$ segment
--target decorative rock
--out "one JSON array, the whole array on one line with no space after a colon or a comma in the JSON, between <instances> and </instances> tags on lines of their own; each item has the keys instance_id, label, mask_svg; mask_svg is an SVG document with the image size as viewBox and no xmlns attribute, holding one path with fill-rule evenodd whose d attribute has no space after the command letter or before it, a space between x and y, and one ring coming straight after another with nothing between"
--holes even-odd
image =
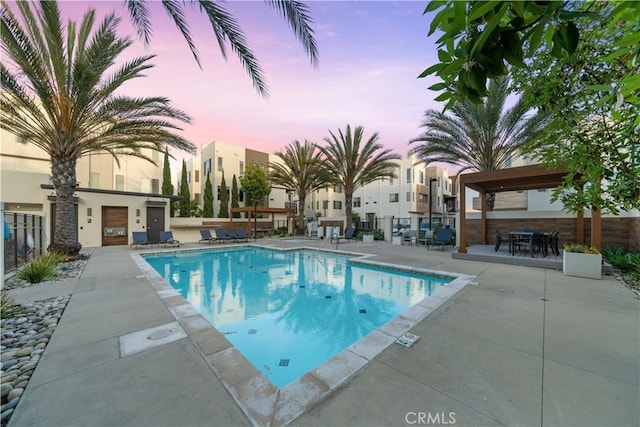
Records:
<instances>
[{"instance_id":1,"label":"decorative rock","mask_svg":"<svg viewBox=\"0 0 640 427\"><path fill-rule=\"evenodd\" d=\"M28 379L27 381L24 381L17 383L14 389L15 390L27 388L26 387L28 383Z\"/></svg>"},{"instance_id":2,"label":"decorative rock","mask_svg":"<svg viewBox=\"0 0 640 427\"><path fill-rule=\"evenodd\" d=\"M0 415L0 419L3 423L8 422L9 418L12 414L14 410L13 408L3 411Z\"/></svg>"},{"instance_id":3,"label":"decorative rock","mask_svg":"<svg viewBox=\"0 0 640 427\"><path fill-rule=\"evenodd\" d=\"M10 385L12 384L4 383L0 385L0 396L4 399L13 389L14 388Z\"/></svg>"},{"instance_id":4,"label":"decorative rock","mask_svg":"<svg viewBox=\"0 0 640 427\"><path fill-rule=\"evenodd\" d=\"M26 346L28 347L23 347L23 348L19 350L15 353L16 357L21 357L30 355L31 353L34 349L34 347L32 347Z\"/></svg>"},{"instance_id":5,"label":"decorative rock","mask_svg":"<svg viewBox=\"0 0 640 427\"><path fill-rule=\"evenodd\" d=\"M5 362L3 362L3 369L7 370L9 369L18 363L18 360L14 359L12 359Z\"/></svg>"},{"instance_id":6,"label":"decorative rock","mask_svg":"<svg viewBox=\"0 0 640 427\"><path fill-rule=\"evenodd\" d=\"M16 406L20 399L18 398L14 398L5 405L4 404L2 408L2 412L3 412L8 409L12 409Z\"/></svg>"},{"instance_id":7,"label":"decorative rock","mask_svg":"<svg viewBox=\"0 0 640 427\"><path fill-rule=\"evenodd\" d=\"M7 400L12 401L10 400L21 397L24 391L24 388L13 388L15 389L11 390L7 396Z\"/></svg>"},{"instance_id":8,"label":"decorative rock","mask_svg":"<svg viewBox=\"0 0 640 427\"><path fill-rule=\"evenodd\" d=\"M14 380L18 377L18 374L15 372L11 372L9 373L3 373L2 377L1 377L0 381L4 384L8 383Z\"/></svg>"}]
</instances>

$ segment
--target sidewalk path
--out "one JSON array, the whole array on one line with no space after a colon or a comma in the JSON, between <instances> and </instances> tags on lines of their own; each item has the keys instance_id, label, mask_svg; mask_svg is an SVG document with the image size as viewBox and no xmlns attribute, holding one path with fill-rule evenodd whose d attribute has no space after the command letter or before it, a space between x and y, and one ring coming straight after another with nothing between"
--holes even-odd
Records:
<instances>
[{"instance_id":1,"label":"sidewalk path","mask_svg":"<svg viewBox=\"0 0 640 427\"><path fill-rule=\"evenodd\" d=\"M377 261L477 275L479 286L467 286L411 330L422 338L410 349L392 344L342 387L294 421L293 425L344 426L413 425L437 418L440 424L480 425L593 425L634 426L639 424L640 301L620 283L608 276L599 281L566 277L559 271L451 259L451 252L425 251L424 247L399 247L386 243L359 243L340 244L340 249L377 254ZM10 427L33 425L68 426L178 426L251 425L189 337L128 356L121 356L119 336L175 321L174 316L141 273L125 247L96 247L80 279L63 291L74 294L10 422ZM267 238L259 242L287 247L301 244ZM302 243L319 246L319 240Z\"/></svg>"}]
</instances>

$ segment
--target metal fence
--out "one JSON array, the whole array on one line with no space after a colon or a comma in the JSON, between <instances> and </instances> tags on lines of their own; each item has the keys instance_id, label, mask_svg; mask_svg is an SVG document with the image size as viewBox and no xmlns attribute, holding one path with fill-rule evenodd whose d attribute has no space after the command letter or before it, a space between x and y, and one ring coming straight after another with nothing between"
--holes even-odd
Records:
<instances>
[{"instance_id":1,"label":"metal fence","mask_svg":"<svg viewBox=\"0 0 640 427\"><path fill-rule=\"evenodd\" d=\"M44 251L45 238L44 217L38 215L10 212L4 212L4 221L8 228L9 235L7 235L7 229L5 228L3 243L4 247L4 274L19 267L31 259L42 254Z\"/></svg>"}]
</instances>

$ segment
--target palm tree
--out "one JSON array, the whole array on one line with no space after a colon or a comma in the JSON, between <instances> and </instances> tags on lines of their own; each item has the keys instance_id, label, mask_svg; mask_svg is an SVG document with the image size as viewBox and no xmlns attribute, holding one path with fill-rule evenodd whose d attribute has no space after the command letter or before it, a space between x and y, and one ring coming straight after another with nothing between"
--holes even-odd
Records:
<instances>
[{"instance_id":1,"label":"palm tree","mask_svg":"<svg viewBox=\"0 0 640 427\"><path fill-rule=\"evenodd\" d=\"M227 58L225 42L228 42L252 80L254 86L259 94L266 97L268 93L268 89L264 81L263 73L253 53L247 44L239 24L235 18L222 6L223 2L212 0L188 0L181 4L176 1L162 1L161 3L165 10L185 39L196 61L200 67L199 56L190 32L189 26L185 19L185 10L188 4L198 9L200 13L204 13L208 19L223 57ZM300 40L313 66L317 68L318 60L318 50L313 30L311 26L312 20L309 15L308 8L303 2L296 0L266 0L267 4L278 11L288 22L296 37ZM139 36L148 45L152 31L148 6L149 2L142 0L124 0L130 16Z\"/></svg>"},{"instance_id":2,"label":"palm tree","mask_svg":"<svg viewBox=\"0 0 640 427\"><path fill-rule=\"evenodd\" d=\"M293 192L298 197L298 222L297 227L299 231L304 231L304 217L306 202L306 195L316 190L325 186L327 181L325 171L322 165L320 154L315 144L305 140L303 144L296 140L286 147L284 152L277 152L276 154L282 161L282 163L271 163L270 179L273 184L281 186L287 190Z\"/></svg>"},{"instance_id":3,"label":"palm tree","mask_svg":"<svg viewBox=\"0 0 640 427\"><path fill-rule=\"evenodd\" d=\"M386 149L378 142L379 136L376 131L362 146L364 129L362 126L356 126L352 135L351 126L347 124L345 133L339 128L337 136L329 130L330 136L324 138L326 145L319 148L324 157L323 161L331 176L330 184L339 185L343 189L345 200L346 228L351 227L352 223L352 201L354 192L359 188L380 179L395 177L394 171L397 167L395 161L400 159L399 155L392 153L390 149Z\"/></svg>"},{"instance_id":4,"label":"palm tree","mask_svg":"<svg viewBox=\"0 0 640 427\"><path fill-rule=\"evenodd\" d=\"M3 88L0 97L1 127L42 149L50 156L52 180L56 193L56 218L54 240L48 249L74 255L81 250L77 237L77 226L73 204L73 196L76 186L76 161L90 152L101 151L112 154L119 165L118 155L134 156L153 162L144 152L149 149L163 151L165 145L193 152L194 145L171 131L178 129L174 121L190 123L190 118L182 111L172 108L168 99L161 97L132 98L120 94L124 83L141 75L143 71L152 67L148 62L153 56L135 58L114 69L114 65L120 54L133 43L131 39L118 37L116 30L119 20L113 13L109 15L95 28L95 14L92 9L85 14L79 28L74 21L63 27L57 2L41 1L38 5L28 2L16 2L23 24L18 21L4 0L0 13L0 28L3 58L0 68L0 82Z\"/></svg>"},{"instance_id":5,"label":"palm tree","mask_svg":"<svg viewBox=\"0 0 640 427\"><path fill-rule=\"evenodd\" d=\"M468 100L457 102L452 106L450 115L438 110L427 110L421 127L425 130L420 136L411 140L408 144L419 143L412 151L418 158L426 163L437 162L447 163L461 167L460 172L467 170L480 171L498 170L509 166L510 162L521 153L522 148L529 142L534 140L547 123L547 114L540 112L527 116L528 109L520 98L513 107L506 109L505 103L510 92L508 77L491 80L487 97L482 104L476 104ZM495 200L495 193L487 194L487 209L492 211Z\"/></svg>"}]
</instances>

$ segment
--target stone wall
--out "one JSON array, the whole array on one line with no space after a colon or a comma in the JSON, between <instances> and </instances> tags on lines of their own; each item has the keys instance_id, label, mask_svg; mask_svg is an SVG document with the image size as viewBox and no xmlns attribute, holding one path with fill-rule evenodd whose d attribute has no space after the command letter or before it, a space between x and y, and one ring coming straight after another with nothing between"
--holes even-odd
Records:
<instances>
[{"instance_id":1,"label":"stone wall","mask_svg":"<svg viewBox=\"0 0 640 427\"><path fill-rule=\"evenodd\" d=\"M495 236L496 230L500 230L505 240L509 231L528 229L540 230L544 232L559 231L559 245L576 242L576 218L556 218L487 219L487 239L489 244L495 243ZM619 217L602 218L602 247L622 248L626 251L640 252L640 218ZM480 243L481 219L467 219L467 246ZM584 218L584 229L585 243L590 245L590 228L591 222L590 218Z\"/></svg>"}]
</instances>

